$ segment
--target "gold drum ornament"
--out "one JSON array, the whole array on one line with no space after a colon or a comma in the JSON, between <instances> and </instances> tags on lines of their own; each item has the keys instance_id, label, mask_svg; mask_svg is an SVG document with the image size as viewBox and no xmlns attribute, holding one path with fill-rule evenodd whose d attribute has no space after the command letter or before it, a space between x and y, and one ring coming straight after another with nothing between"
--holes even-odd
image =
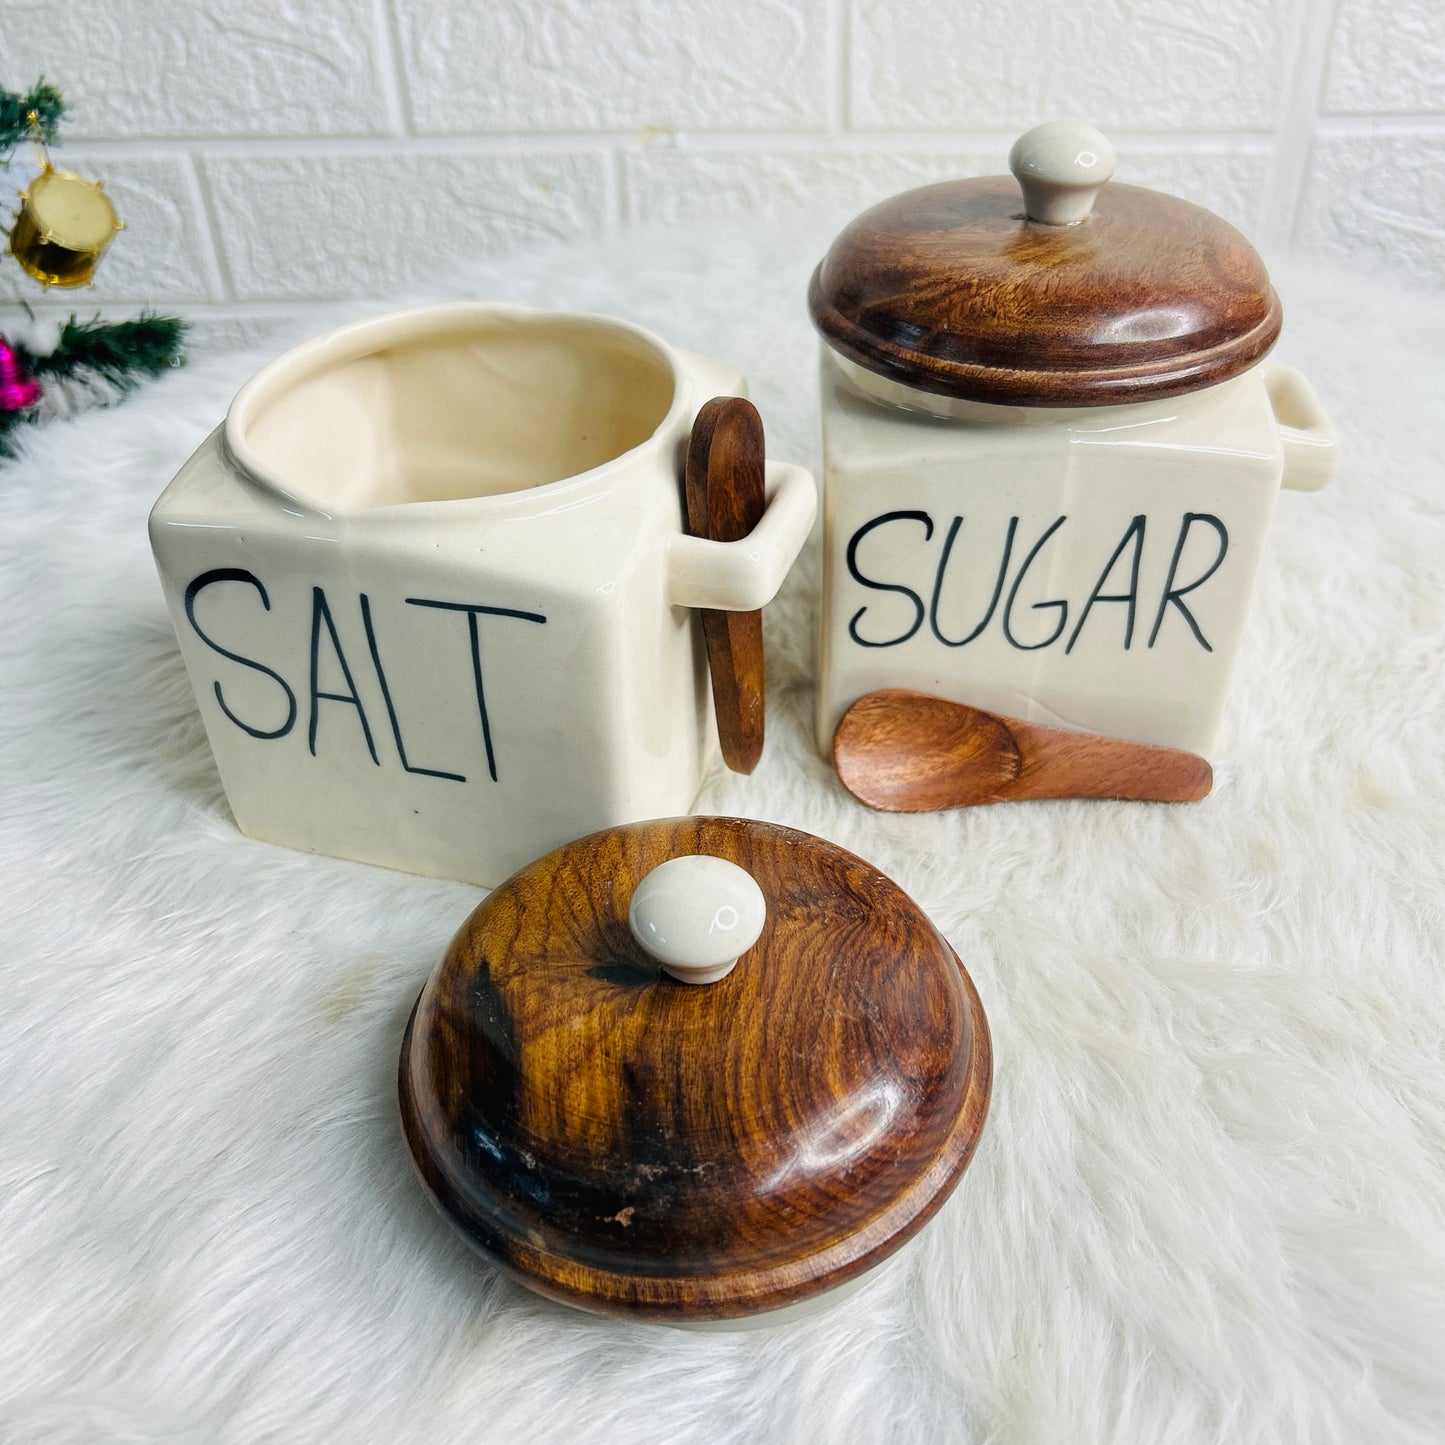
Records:
<instances>
[{"instance_id":1,"label":"gold drum ornament","mask_svg":"<svg viewBox=\"0 0 1445 1445\"><path fill-rule=\"evenodd\" d=\"M47 166L20 195L21 207L10 234L10 251L23 269L43 285L70 288L91 284L96 267L114 235L123 226L101 184Z\"/></svg>"}]
</instances>

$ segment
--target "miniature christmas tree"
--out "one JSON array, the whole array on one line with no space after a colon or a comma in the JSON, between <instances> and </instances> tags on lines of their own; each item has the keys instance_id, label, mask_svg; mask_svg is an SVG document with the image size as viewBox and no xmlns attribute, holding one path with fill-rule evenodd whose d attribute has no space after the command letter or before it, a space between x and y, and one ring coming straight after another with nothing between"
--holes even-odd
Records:
<instances>
[{"instance_id":1,"label":"miniature christmas tree","mask_svg":"<svg viewBox=\"0 0 1445 1445\"><path fill-rule=\"evenodd\" d=\"M117 322L66 320L52 346L0 336L0 456L14 454L20 425L97 404L114 404L146 379L182 362L185 325L179 319L146 314L137 319ZM26 93L0 90L0 165L7 166L15 148L28 139L41 150L42 172L19 197L22 205L10 234L10 253L27 273L47 288L87 284L120 223L100 184L52 168L46 147L54 142L66 106L58 90L41 79ZM80 234L63 234L52 218L63 214L72 226L84 221ZM64 188L67 204L57 209L54 194Z\"/></svg>"}]
</instances>

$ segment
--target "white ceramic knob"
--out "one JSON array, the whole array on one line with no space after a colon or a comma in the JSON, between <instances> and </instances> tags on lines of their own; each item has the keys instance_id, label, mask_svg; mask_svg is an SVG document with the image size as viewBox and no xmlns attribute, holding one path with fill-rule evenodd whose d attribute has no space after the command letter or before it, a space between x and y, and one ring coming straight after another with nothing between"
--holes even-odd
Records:
<instances>
[{"instance_id":1,"label":"white ceramic knob","mask_svg":"<svg viewBox=\"0 0 1445 1445\"><path fill-rule=\"evenodd\" d=\"M629 922L634 938L674 978L689 985L715 982L731 971L740 957L758 940L767 913L763 892L749 873L727 860L707 855L673 858L648 873L637 886L630 905Z\"/></svg>"},{"instance_id":2,"label":"white ceramic knob","mask_svg":"<svg viewBox=\"0 0 1445 1445\"><path fill-rule=\"evenodd\" d=\"M1052 225L1073 225L1089 217L1098 190L1113 176L1116 159L1112 145L1098 129L1078 121L1055 121L1042 124L1022 135L1010 149L1009 165L1023 192L1025 213L1029 220Z\"/></svg>"}]
</instances>

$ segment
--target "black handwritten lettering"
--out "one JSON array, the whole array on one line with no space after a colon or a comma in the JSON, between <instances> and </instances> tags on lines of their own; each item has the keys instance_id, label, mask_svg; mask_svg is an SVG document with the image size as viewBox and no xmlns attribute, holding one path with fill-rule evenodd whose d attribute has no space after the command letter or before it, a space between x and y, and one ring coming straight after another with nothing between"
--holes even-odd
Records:
<instances>
[{"instance_id":1,"label":"black handwritten lettering","mask_svg":"<svg viewBox=\"0 0 1445 1445\"><path fill-rule=\"evenodd\" d=\"M297 716L297 702L294 692L278 673L258 662L243 656L217 643L202 630L195 616L195 601L200 592L213 584L230 581L245 582L256 588L265 610L270 611L271 605L266 589L257 577L249 571L238 568L218 568L198 575L188 586L184 595L184 607L187 618L196 634L206 646L231 661L269 677L282 689L287 701L287 717L279 728L268 730L255 727L238 717L227 704L219 681L214 681L215 698L224 715L236 726L251 736L263 740L271 740L283 737L291 731Z\"/></svg>"},{"instance_id":2,"label":"black handwritten lettering","mask_svg":"<svg viewBox=\"0 0 1445 1445\"><path fill-rule=\"evenodd\" d=\"M412 766L407 757L397 714L381 659L374 629L368 595L361 593L359 599L362 620L372 661L388 716L394 740L403 769L408 773L458 781L466 783L466 776L444 771Z\"/></svg>"},{"instance_id":3,"label":"black handwritten lettering","mask_svg":"<svg viewBox=\"0 0 1445 1445\"><path fill-rule=\"evenodd\" d=\"M1032 610L1059 609L1059 616L1056 628L1043 640L1030 644L1020 643L1014 635L1011 626L1011 616L1020 587L1038 554L1050 538L1067 520L1067 516L1060 516L1041 536L1030 551L1013 582L1003 614L1003 628L1006 639L1011 645L1020 650L1037 650L1050 646L1062 633L1066 624L1068 612L1068 602L1061 599L1032 603Z\"/></svg>"},{"instance_id":4,"label":"black handwritten lettering","mask_svg":"<svg viewBox=\"0 0 1445 1445\"><path fill-rule=\"evenodd\" d=\"M1216 515L1191 513L1185 513L1165 584L1165 588L1147 645L1152 649L1158 637L1167 608L1172 604L1178 609L1188 624L1195 638L1206 651L1212 652L1212 647L1203 634L1194 616L1181 598L1203 585L1217 570L1225 558L1229 544L1228 533L1222 521ZM1218 553L1207 569L1194 581L1180 589L1174 587L1177 570L1190 529L1195 522L1201 522L1213 528L1217 534L1219 546Z\"/></svg>"},{"instance_id":5,"label":"black handwritten lettering","mask_svg":"<svg viewBox=\"0 0 1445 1445\"><path fill-rule=\"evenodd\" d=\"M935 637L947 647L963 647L981 635L994 616L1002 591L1019 520L1017 516L1010 517L1003 552L994 589L985 614L973 630L957 640L946 637L939 624L938 617L940 596L955 540L964 520L961 516L955 516L945 541L935 579L929 614L930 627Z\"/></svg>"},{"instance_id":6,"label":"black handwritten lettering","mask_svg":"<svg viewBox=\"0 0 1445 1445\"><path fill-rule=\"evenodd\" d=\"M324 591L319 587L312 587L313 597L310 654L310 699L309 746L312 756L316 756L316 742L319 719L319 701L324 699L347 703L355 707L371 759L375 765L381 766L366 715L340 642ZM345 694L319 691L319 650L321 626L324 621L334 653L341 669L348 690Z\"/></svg>"},{"instance_id":7,"label":"black handwritten lettering","mask_svg":"<svg viewBox=\"0 0 1445 1445\"><path fill-rule=\"evenodd\" d=\"M920 511L895 511L873 518L858 529L848 543L845 560L850 574L860 585L874 590L897 593L910 599L915 609L915 616L911 625L897 637L884 640L871 640L860 635L857 625L868 609L865 605L856 612L848 624L848 632L855 642L864 647L879 648L899 645L915 635L925 619L926 611L921 597L910 588L901 584L882 582L864 576L857 566L857 549L864 538L877 528L896 521L914 521L922 523L925 529L925 541L931 540L934 525L928 513Z\"/></svg>"},{"instance_id":8,"label":"black handwritten lettering","mask_svg":"<svg viewBox=\"0 0 1445 1445\"><path fill-rule=\"evenodd\" d=\"M467 613L471 656L476 696L489 773L492 781L498 781L498 772L487 707L477 619L479 615L507 617L543 624L547 621L544 615L511 609L407 597L406 604L449 611L457 611Z\"/></svg>"},{"instance_id":9,"label":"black handwritten lettering","mask_svg":"<svg viewBox=\"0 0 1445 1445\"><path fill-rule=\"evenodd\" d=\"M1127 603L1124 651L1130 650L1135 623L1140 565L1145 532L1145 515L1136 515L1103 570L1081 613L1065 648L1065 654L1070 653L1081 632L1095 602ZM1104 594L1102 589L1131 539L1134 545L1128 593L1123 594Z\"/></svg>"}]
</instances>

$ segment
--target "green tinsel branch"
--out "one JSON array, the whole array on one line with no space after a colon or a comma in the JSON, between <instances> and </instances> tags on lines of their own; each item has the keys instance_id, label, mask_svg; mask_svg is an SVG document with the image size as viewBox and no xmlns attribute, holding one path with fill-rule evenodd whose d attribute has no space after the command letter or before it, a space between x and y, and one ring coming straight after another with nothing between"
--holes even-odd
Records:
<instances>
[{"instance_id":1,"label":"green tinsel branch","mask_svg":"<svg viewBox=\"0 0 1445 1445\"><path fill-rule=\"evenodd\" d=\"M33 138L48 144L55 143L58 124L67 109L58 90L45 82L43 77L26 93L0 90L0 150L5 158L22 141Z\"/></svg>"},{"instance_id":2,"label":"green tinsel branch","mask_svg":"<svg viewBox=\"0 0 1445 1445\"><path fill-rule=\"evenodd\" d=\"M63 325L55 348L44 354L35 353L21 341L9 342L21 369L47 388L94 393L85 399L90 403L110 404L137 388L145 380L182 363L186 324L177 318L146 314L133 320L106 323L98 319L79 321L72 315ZM24 423L41 420L46 408L43 399L40 406L17 412L0 412L0 456L14 455L17 429Z\"/></svg>"},{"instance_id":3,"label":"green tinsel branch","mask_svg":"<svg viewBox=\"0 0 1445 1445\"><path fill-rule=\"evenodd\" d=\"M179 363L186 324L177 318L146 314L134 320L115 322L79 321L73 316L64 323L55 349L46 356L36 356L23 363L38 381L50 377L68 378L85 370L122 391L131 391L146 377L152 377Z\"/></svg>"}]
</instances>

